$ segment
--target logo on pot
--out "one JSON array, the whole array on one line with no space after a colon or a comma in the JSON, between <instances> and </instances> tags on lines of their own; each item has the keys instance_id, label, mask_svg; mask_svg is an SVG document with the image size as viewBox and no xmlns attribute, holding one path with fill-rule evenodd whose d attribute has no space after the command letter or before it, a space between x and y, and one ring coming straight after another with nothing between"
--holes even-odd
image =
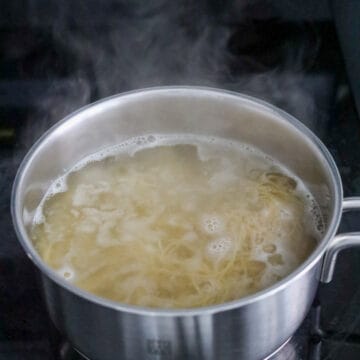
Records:
<instances>
[{"instance_id":1,"label":"logo on pot","mask_svg":"<svg viewBox=\"0 0 360 360\"><path fill-rule=\"evenodd\" d=\"M151 339L147 339L146 344L147 354L162 360L169 359L171 358L171 342L166 340Z\"/></svg>"}]
</instances>

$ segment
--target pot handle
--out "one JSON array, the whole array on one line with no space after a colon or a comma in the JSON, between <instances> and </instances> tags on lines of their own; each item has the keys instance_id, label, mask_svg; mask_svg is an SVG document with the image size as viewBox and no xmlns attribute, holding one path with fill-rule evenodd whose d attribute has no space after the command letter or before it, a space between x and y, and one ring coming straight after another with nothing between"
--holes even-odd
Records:
<instances>
[{"instance_id":1,"label":"pot handle","mask_svg":"<svg viewBox=\"0 0 360 360\"><path fill-rule=\"evenodd\" d=\"M352 247L360 247L360 232L353 232L349 233L340 234L336 235L332 241L324 256L320 279L320 281L324 283L328 283L332 280L338 253L343 250ZM343 212L354 210L360 211L360 197L350 197L343 200Z\"/></svg>"}]
</instances>

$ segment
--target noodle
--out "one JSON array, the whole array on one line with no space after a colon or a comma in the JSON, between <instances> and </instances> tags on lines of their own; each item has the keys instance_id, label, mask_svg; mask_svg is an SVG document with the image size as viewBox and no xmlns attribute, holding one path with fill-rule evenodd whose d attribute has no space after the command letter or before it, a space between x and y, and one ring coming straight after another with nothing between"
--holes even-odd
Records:
<instances>
[{"instance_id":1,"label":"noodle","mask_svg":"<svg viewBox=\"0 0 360 360\"><path fill-rule=\"evenodd\" d=\"M170 135L148 145L144 144L135 150L110 153L102 158L88 162L67 174L61 192L51 189L38 210L39 216L32 229L32 239L43 260L66 280L96 295L129 304L162 308L190 308L226 302L251 294L271 285L291 272L304 261L313 249L319 234L315 225L321 217L303 184L286 170L255 149L239 145L230 145L222 140L208 142L201 138L183 137L176 141ZM316 221L307 221L310 211L318 213Z\"/></svg>"}]
</instances>

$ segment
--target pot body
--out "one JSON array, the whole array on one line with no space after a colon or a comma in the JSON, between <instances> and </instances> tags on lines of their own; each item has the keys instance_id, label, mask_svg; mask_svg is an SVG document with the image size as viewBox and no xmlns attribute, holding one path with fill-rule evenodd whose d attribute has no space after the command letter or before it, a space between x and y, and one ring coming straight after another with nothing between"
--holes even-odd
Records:
<instances>
[{"instance_id":1,"label":"pot body","mask_svg":"<svg viewBox=\"0 0 360 360\"><path fill-rule=\"evenodd\" d=\"M205 313L175 316L164 316L153 314L137 314L105 307L71 293L48 278L43 278L47 304L52 320L78 351L92 360L133 360L144 359L148 360L203 359L209 360L226 359L262 360L281 346L298 328L309 310L314 297L318 282L316 274L319 266L315 266L287 287L273 295L250 304L214 313Z\"/></svg>"},{"instance_id":2,"label":"pot body","mask_svg":"<svg viewBox=\"0 0 360 360\"><path fill-rule=\"evenodd\" d=\"M47 306L52 320L62 333L67 337L77 350L92 360L138 359L159 360L192 359L234 359L257 360L263 359L284 343L298 328L310 307L316 292L323 255L339 224L341 209L342 190L339 175L331 157L319 140L300 123L289 115L263 102L238 94L203 88L180 87L148 89L111 97L82 109L60 122L39 140L23 161L14 185L12 207L14 223L19 239L27 253L41 271ZM133 307L115 303L84 292L61 279L44 264L34 249L28 235L34 212L52 181L87 155L135 136L167 133L186 133L221 137L252 144L280 161L303 179L315 197L327 221L323 238L310 258L290 275L270 288L248 297L229 303L203 308L188 310L162 310Z\"/></svg>"}]
</instances>

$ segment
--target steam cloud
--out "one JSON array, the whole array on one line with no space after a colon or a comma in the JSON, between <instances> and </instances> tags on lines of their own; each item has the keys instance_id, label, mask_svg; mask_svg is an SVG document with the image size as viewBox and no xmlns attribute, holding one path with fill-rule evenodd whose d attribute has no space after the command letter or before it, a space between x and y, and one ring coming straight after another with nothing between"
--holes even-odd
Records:
<instances>
[{"instance_id":1,"label":"steam cloud","mask_svg":"<svg viewBox=\"0 0 360 360\"><path fill-rule=\"evenodd\" d=\"M299 118L312 128L318 130L321 118L313 98L312 89L307 88L303 72L304 60L309 54L305 46L285 46L279 62L270 68L242 53L234 54L229 51L229 45L233 29L229 26L219 23L207 10L206 2L190 2L186 1L172 2L160 0L146 2L140 1L119 1L116 11L108 7L98 14L84 2L78 2L76 9L62 2L58 9L58 16L53 25L53 34L56 42L66 49L73 57L74 75L70 81L54 85L39 101L38 108L47 121L39 122L37 129L31 128L31 133L40 134L50 125L76 109L90 102L113 94L138 88L163 85L198 85L224 88L246 93L265 99L283 108ZM243 39L247 39L249 35L248 28L243 26ZM321 83L322 79L318 78L314 83Z\"/></svg>"}]
</instances>

